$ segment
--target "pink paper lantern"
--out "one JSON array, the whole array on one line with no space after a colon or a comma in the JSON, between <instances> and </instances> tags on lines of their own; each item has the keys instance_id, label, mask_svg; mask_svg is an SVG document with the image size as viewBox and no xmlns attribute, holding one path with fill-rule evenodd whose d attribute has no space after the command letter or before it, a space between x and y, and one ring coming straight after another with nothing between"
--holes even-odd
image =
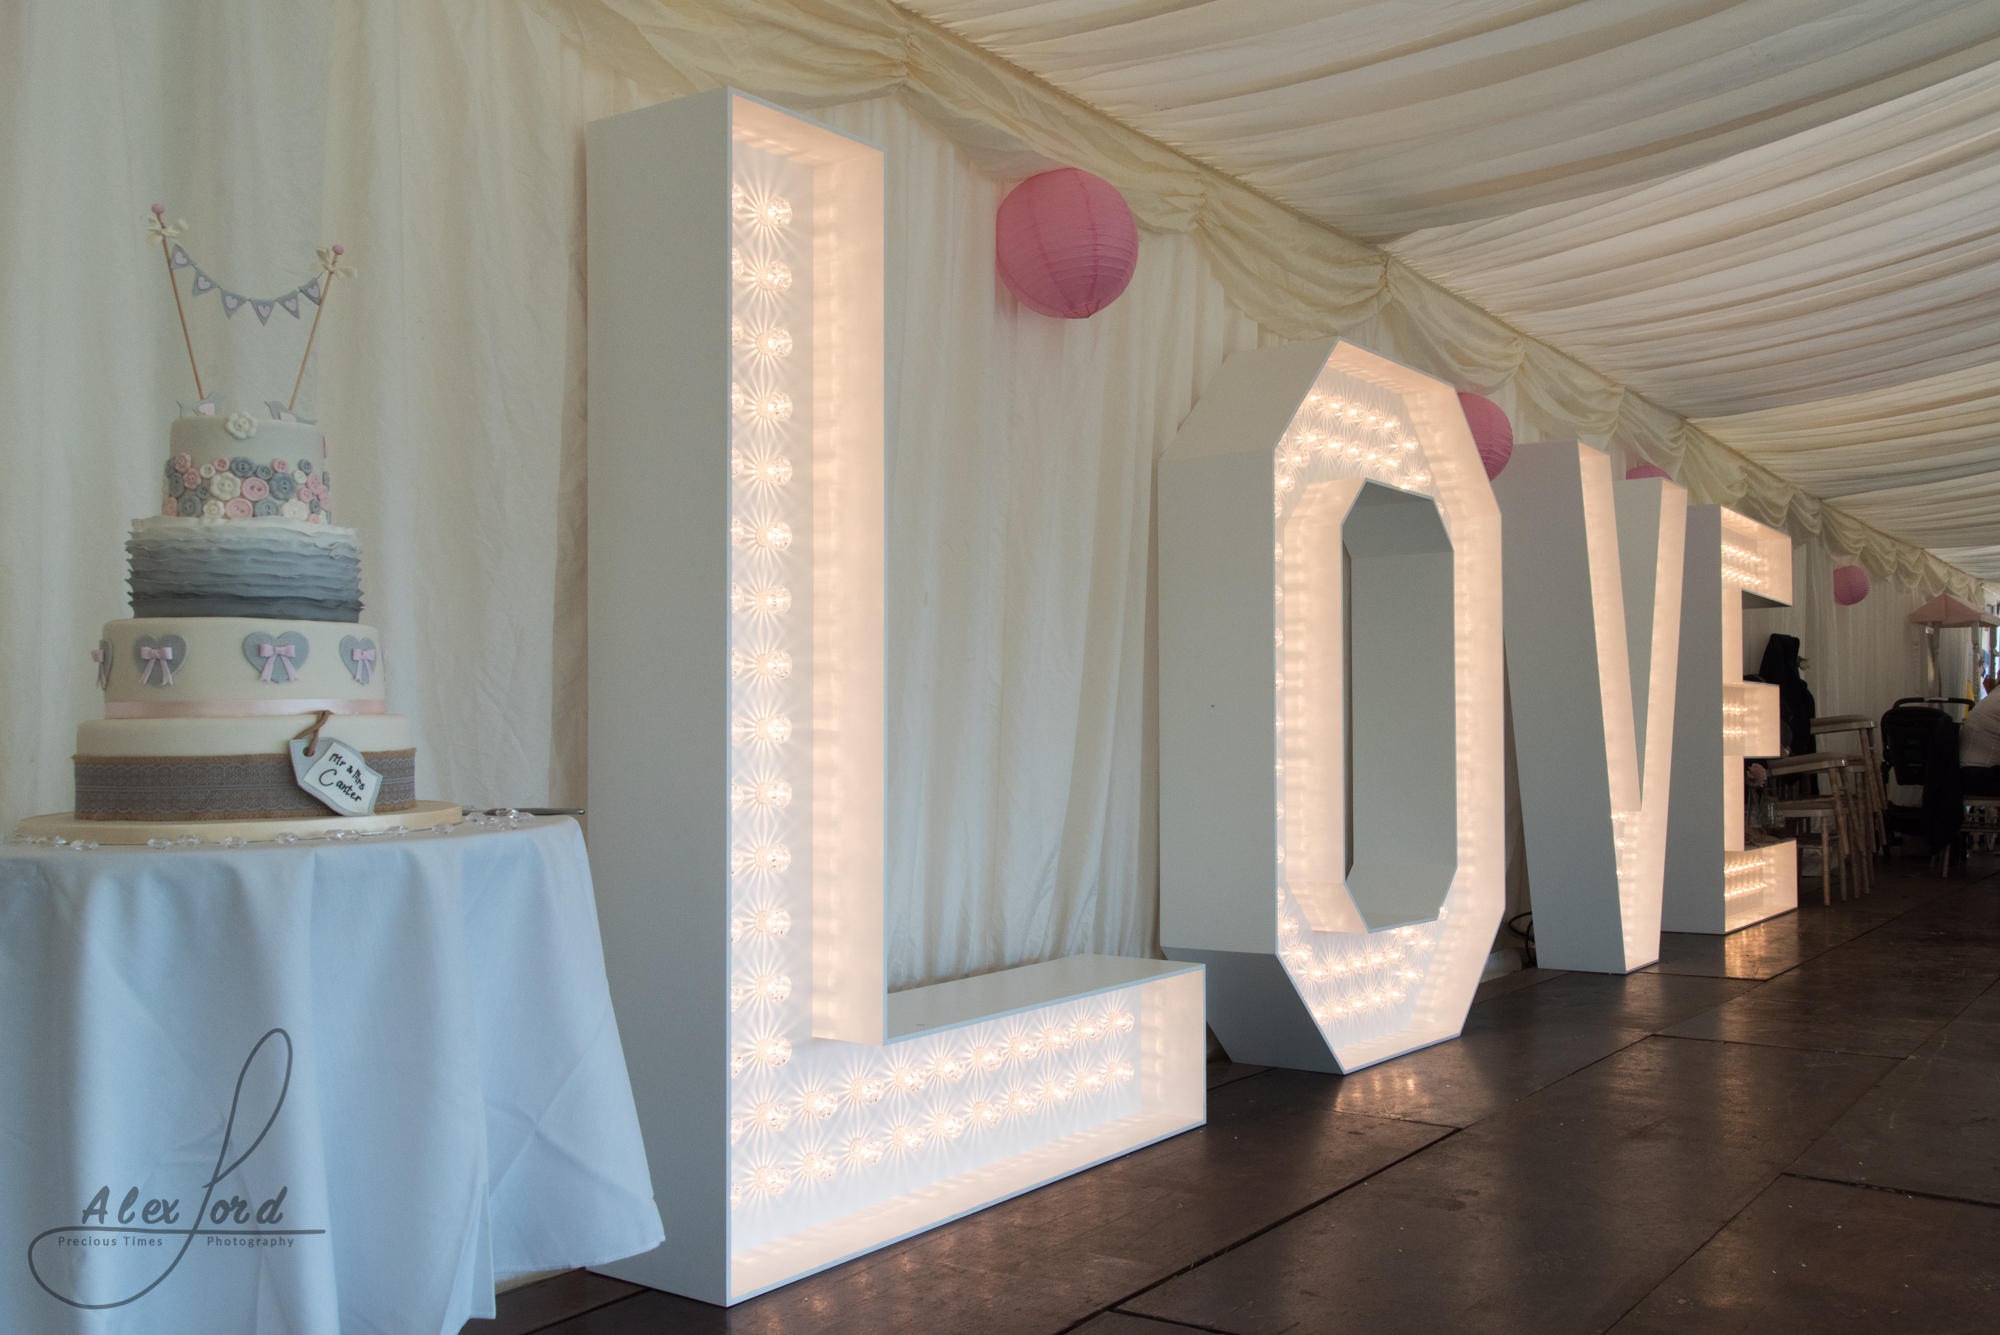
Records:
<instances>
[{"instance_id":1,"label":"pink paper lantern","mask_svg":"<svg viewBox=\"0 0 2000 1335\"><path fill-rule=\"evenodd\" d=\"M1642 463L1629 469L1625 475L1627 480L1635 480L1649 478L1661 478L1671 481L1671 474L1659 466L1648 463Z\"/></svg>"},{"instance_id":2,"label":"pink paper lantern","mask_svg":"<svg viewBox=\"0 0 2000 1335\"><path fill-rule=\"evenodd\" d=\"M1866 570L1858 565L1846 565L1835 569L1832 576L1834 599L1838 605L1847 606L1857 604L1866 598L1871 590L1871 580Z\"/></svg>"},{"instance_id":3,"label":"pink paper lantern","mask_svg":"<svg viewBox=\"0 0 2000 1335\"><path fill-rule=\"evenodd\" d=\"M1510 460L1513 446L1513 432L1507 416L1499 406L1483 396L1461 391L1458 398L1489 480L1498 476Z\"/></svg>"},{"instance_id":4,"label":"pink paper lantern","mask_svg":"<svg viewBox=\"0 0 2000 1335\"><path fill-rule=\"evenodd\" d=\"M1041 314L1062 319L1084 319L1109 305L1127 289L1136 265L1138 242L1134 216L1118 191L1101 177L1070 167L1036 175L1019 184L999 206L996 229L996 260L1000 279L1022 304Z\"/></svg>"}]
</instances>

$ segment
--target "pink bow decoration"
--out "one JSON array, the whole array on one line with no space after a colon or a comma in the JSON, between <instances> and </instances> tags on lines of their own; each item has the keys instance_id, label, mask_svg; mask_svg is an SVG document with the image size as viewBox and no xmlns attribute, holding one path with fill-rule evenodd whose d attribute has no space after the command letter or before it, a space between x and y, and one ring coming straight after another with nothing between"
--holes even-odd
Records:
<instances>
[{"instance_id":1,"label":"pink bow decoration","mask_svg":"<svg viewBox=\"0 0 2000 1335\"><path fill-rule=\"evenodd\" d=\"M264 661L259 680L266 683L273 683L273 670L282 662L285 672L285 682L295 682L297 678L293 662L296 646L265 643L258 646L259 655Z\"/></svg>"},{"instance_id":2,"label":"pink bow decoration","mask_svg":"<svg viewBox=\"0 0 2000 1335\"><path fill-rule=\"evenodd\" d=\"M92 649L90 653L91 660L95 663L104 663L106 656L105 651L101 649Z\"/></svg>"},{"instance_id":3,"label":"pink bow decoration","mask_svg":"<svg viewBox=\"0 0 2000 1335\"><path fill-rule=\"evenodd\" d=\"M145 664L141 680L143 684L150 684L154 667L157 664L161 672L160 686L171 686L174 680L171 665L173 650L171 646L150 647L143 646L139 648L139 656Z\"/></svg>"},{"instance_id":4,"label":"pink bow decoration","mask_svg":"<svg viewBox=\"0 0 2000 1335\"><path fill-rule=\"evenodd\" d=\"M360 685L369 685L373 666L377 659L377 651L372 648L357 648L350 649L350 658L357 666L355 674Z\"/></svg>"}]
</instances>

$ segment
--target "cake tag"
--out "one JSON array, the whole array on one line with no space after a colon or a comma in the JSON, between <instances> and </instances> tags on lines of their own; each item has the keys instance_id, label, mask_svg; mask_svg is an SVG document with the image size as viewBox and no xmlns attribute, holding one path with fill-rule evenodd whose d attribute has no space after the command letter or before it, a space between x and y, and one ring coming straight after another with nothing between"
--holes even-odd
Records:
<instances>
[{"instance_id":1,"label":"cake tag","mask_svg":"<svg viewBox=\"0 0 2000 1335\"><path fill-rule=\"evenodd\" d=\"M319 738L315 728L315 738L299 737L288 742L296 780L300 788L335 811L345 815L359 816L373 814L384 776L367 765L361 750L333 738ZM308 752L316 739L318 744L317 753Z\"/></svg>"}]
</instances>

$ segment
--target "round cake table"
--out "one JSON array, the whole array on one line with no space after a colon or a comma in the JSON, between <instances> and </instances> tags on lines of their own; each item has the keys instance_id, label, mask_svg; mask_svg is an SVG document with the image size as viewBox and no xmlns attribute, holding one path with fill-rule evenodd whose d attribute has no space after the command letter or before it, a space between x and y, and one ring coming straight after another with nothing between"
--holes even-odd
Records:
<instances>
[{"instance_id":1,"label":"round cake table","mask_svg":"<svg viewBox=\"0 0 2000 1335\"><path fill-rule=\"evenodd\" d=\"M583 839L570 819L520 819L334 842L156 849L6 843L0 856L0 1234L0 1331L230 1335L279 1330L305 1335L455 1335L466 1318L492 1315L494 1275L606 1262L653 1248L663 1238L608 992Z\"/></svg>"}]
</instances>

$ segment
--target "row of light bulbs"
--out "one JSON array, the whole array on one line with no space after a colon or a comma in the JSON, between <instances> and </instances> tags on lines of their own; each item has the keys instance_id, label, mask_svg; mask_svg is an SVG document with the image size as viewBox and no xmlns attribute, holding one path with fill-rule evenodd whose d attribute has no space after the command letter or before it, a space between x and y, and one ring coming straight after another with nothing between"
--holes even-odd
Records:
<instances>
[{"instance_id":1,"label":"row of light bulbs","mask_svg":"<svg viewBox=\"0 0 2000 1335\"><path fill-rule=\"evenodd\" d=\"M1770 888L1774 880L1771 855L1762 851L1726 852L1724 856L1725 889L1724 895L1727 901L1762 892Z\"/></svg>"},{"instance_id":2,"label":"row of light bulbs","mask_svg":"<svg viewBox=\"0 0 2000 1335\"><path fill-rule=\"evenodd\" d=\"M997 1097L975 1101L965 1107L936 1109L919 1118L898 1123L879 1135L857 1135L836 1148L810 1147L791 1160L759 1162L730 1187L730 1204L739 1206L747 1197L779 1195L801 1180L829 1180L843 1167L859 1169L879 1165L894 1153L916 1153L930 1142L957 1140L969 1130L997 1128L1009 1117L1026 1117L1044 1109L1063 1106L1075 1099L1100 1095L1113 1086L1130 1082L1137 1072L1131 1062L1115 1058L1101 1065L1051 1078L1033 1086L1018 1086ZM760 1129L779 1130L790 1123L789 1113L774 1104L764 1104L749 1117L772 1119ZM739 1128L740 1117L731 1126L732 1142L749 1127Z\"/></svg>"}]
</instances>

